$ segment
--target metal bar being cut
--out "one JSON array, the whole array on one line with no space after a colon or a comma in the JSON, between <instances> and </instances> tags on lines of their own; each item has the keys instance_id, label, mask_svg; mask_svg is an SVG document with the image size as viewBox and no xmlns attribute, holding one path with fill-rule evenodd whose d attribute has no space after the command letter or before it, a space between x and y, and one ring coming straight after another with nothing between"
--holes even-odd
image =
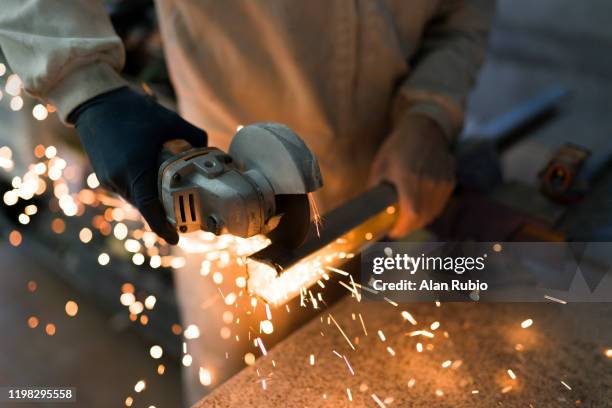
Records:
<instances>
[{"instance_id":1,"label":"metal bar being cut","mask_svg":"<svg viewBox=\"0 0 612 408\"><path fill-rule=\"evenodd\" d=\"M371 244L385 236L397 218L397 197L395 189L391 184L384 183L371 189L327 214L323 218L319 235L315 226L311 226L310 233L304 244L293 250L287 250L281 243L273 244L250 256L250 260L247 265L249 278L248 283L249 290L269 303L276 305L281 305L299 295L303 288L308 288L328 273L328 267L337 267Z\"/></svg>"}]
</instances>

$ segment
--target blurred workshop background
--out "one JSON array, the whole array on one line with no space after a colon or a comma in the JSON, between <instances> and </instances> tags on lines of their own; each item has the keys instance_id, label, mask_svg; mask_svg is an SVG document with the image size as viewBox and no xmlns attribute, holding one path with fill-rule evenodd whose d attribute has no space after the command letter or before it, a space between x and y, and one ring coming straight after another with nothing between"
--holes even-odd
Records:
<instances>
[{"instance_id":1,"label":"blurred workshop background","mask_svg":"<svg viewBox=\"0 0 612 408\"><path fill-rule=\"evenodd\" d=\"M178 315L170 268L181 268L186 259L174 256L153 242L133 211L99 190L73 130L62 127L50 106L43 106L20 90L20 81L5 64L0 64L0 271L0 385L50 385L77 387L79 407L137 406L182 407L181 365L186 363L182 349L184 331ZM507 206L550 223L576 241L610 241L612 237L612 173L608 158L612 153L612 24L612 2L605 0L575 1L563 0L499 0L486 61L470 100L465 135L486 136L485 123L540 95L564 95L553 114L514 143L501 155L501 171L507 188L494 192ZM153 2L148 0L107 1L115 28L126 44L127 64L124 73L136 86L146 83L167 107L175 101L163 58ZM578 145L576 152L591 151L590 162L597 162L597 175L586 195L575 203L563 204L543 197L525 198L524 191L538 191L544 168L566 143ZM606 360L605 346L612 347L612 307L608 304L590 304L555 311L556 316L580 321L581 342L599 345L593 351ZM611 380L594 395L551 397L561 406L575 406L577 399L592 407L612 404ZM503 320L521 319L516 308L505 308ZM561 337L566 326L551 326L549 336ZM479 305L482 317L494 312L492 305ZM205 393L210 382L205 371L199 378ZM529 306L536 315L541 304ZM444 318L453 319L452 310Z\"/></svg>"}]
</instances>

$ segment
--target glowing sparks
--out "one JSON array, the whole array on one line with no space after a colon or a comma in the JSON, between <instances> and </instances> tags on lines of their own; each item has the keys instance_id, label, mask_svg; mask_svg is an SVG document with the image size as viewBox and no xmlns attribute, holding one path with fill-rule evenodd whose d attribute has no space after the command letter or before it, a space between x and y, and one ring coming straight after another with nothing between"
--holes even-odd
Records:
<instances>
[{"instance_id":1,"label":"glowing sparks","mask_svg":"<svg viewBox=\"0 0 612 408\"><path fill-rule=\"evenodd\" d=\"M127 239L124 244L125 249L129 252L134 253L140 251L141 247L142 247L139 241L138 241L134 239Z\"/></svg>"},{"instance_id":2,"label":"glowing sparks","mask_svg":"<svg viewBox=\"0 0 612 408\"><path fill-rule=\"evenodd\" d=\"M526 319L521 323L521 327L524 329L528 328L533 325L533 320L531 319Z\"/></svg>"},{"instance_id":3,"label":"glowing sparks","mask_svg":"<svg viewBox=\"0 0 612 408\"><path fill-rule=\"evenodd\" d=\"M563 386L567 389L571 391L572 389L567 383L562 380L560 381Z\"/></svg>"},{"instance_id":4,"label":"glowing sparks","mask_svg":"<svg viewBox=\"0 0 612 408\"><path fill-rule=\"evenodd\" d=\"M361 313L358 314L359 318L363 331L366 336L368 335L366 327L363 319Z\"/></svg>"},{"instance_id":5,"label":"glowing sparks","mask_svg":"<svg viewBox=\"0 0 612 408\"><path fill-rule=\"evenodd\" d=\"M548 295L544 295L544 298L553 302L559 303L562 304L567 304L567 301L565 301L561 299Z\"/></svg>"},{"instance_id":6,"label":"glowing sparks","mask_svg":"<svg viewBox=\"0 0 612 408\"><path fill-rule=\"evenodd\" d=\"M136 315L137 315L143 312L144 310L144 305L139 301L135 301L134 303L130 304L128 308L131 314Z\"/></svg>"},{"instance_id":7,"label":"glowing sparks","mask_svg":"<svg viewBox=\"0 0 612 408\"><path fill-rule=\"evenodd\" d=\"M75 301L69 300L65 305L65 310L66 314L70 317L75 317L78 313L79 308L77 303Z\"/></svg>"},{"instance_id":8,"label":"glowing sparks","mask_svg":"<svg viewBox=\"0 0 612 408\"><path fill-rule=\"evenodd\" d=\"M337 322L330 313L329 315L329 317L333 322L340 332L347 342L353 351L354 349L355 351L355 347Z\"/></svg>"},{"instance_id":9,"label":"glowing sparks","mask_svg":"<svg viewBox=\"0 0 612 408\"><path fill-rule=\"evenodd\" d=\"M224 300L225 304L229 306L234 304L237 298L237 295L233 292L231 292L226 295Z\"/></svg>"},{"instance_id":10,"label":"glowing sparks","mask_svg":"<svg viewBox=\"0 0 612 408\"><path fill-rule=\"evenodd\" d=\"M267 351L264 345L262 340L259 337L255 340L261 351L264 356L268 355L267 354Z\"/></svg>"},{"instance_id":11,"label":"glowing sparks","mask_svg":"<svg viewBox=\"0 0 612 408\"><path fill-rule=\"evenodd\" d=\"M193 324L189 324L191 325L188 325L183 334L186 339L196 339L200 337L200 332L199 327Z\"/></svg>"},{"instance_id":12,"label":"glowing sparks","mask_svg":"<svg viewBox=\"0 0 612 408\"><path fill-rule=\"evenodd\" d=\"M15 96L11 98L10 103L10 109L14 111L18 111L21 110L24 104L24 103L23 99L19 96Z\"/></svg>"},{"instance_id":13,"label":"glowing sparks","mask_svg":"<svg viewBox=\"0 0 612 408\"><path fill-rule=\"evenodd\" d=\"M441 368L447 368L451 366L452 362L451 360L447 360L443 362L441 366L443 367Z\"/></svg>"},{"instance_id":14,"label":"glowing sparks","mask_svg":"<svg viewBox=\"0 0 612 408\"><path fill-rule=\"evenodd\" d=\"M23 87L23 83L22 81L17 74L10 74L6 81L5 88L6 93L12 96L17 96L20 94Z\"/></svg>"},{"instance_id":15,"label":"glowing sparks","mask_svg":"<svg viewBox=\"0 0 612 408\"><path fill-rule=\"evenodd\" d=\"M145 261L145 258L143 254L141 253L135 253L134 255L133 253L132 260L133 264L137 265L138 266L143 265Z\"/></svg>"},{"instance_id":16,"label":"glowing sparks","mask_svg":"<svg viewBox=\"0 0 612 408\"><path fill-rule=\"evenodd\" d=\"M109 264L110 260L110 256L106 253L101 253L98 257L98 263L103 266L105 266Z\"/></svg>"},{"instance_id":17,"label":"glowing sparks","mask_svg":"<svg viewBox=\"0 0 612 408\"><path fill-rule=\"evenodd\" d=\"M246 353L244 356L244 362L248 365L252 365L255 363L256 359L255 355L252 353Z\"/></svg>"},{"instance_id":18,"label":"glowing sparks","mask_svg":"<svg viewBox=\"0 0 612 408\"><path fill-rule=\"evenodd\" d=\"M348 368L350 373L351 373L354 377L355 373L346 356L344 355L343 354L343 359Z\"/></svg>"},{"instance_id":19,"label":"glowing sparks","mask_svg":"<svg viewBox=\"0 0 612 408\"><path fill-rule=\"evenodd\" d=\"M82 228L79 233L79 239L84 243L88 243L92 240L93 236L93 235L92 231L88 228Z\"/></svg>"},{"instance_id":20,"label":"glowing sparks","mask_svg":"<svg viewBox=\"0 0 612 408\"><path fill-rule=\"evenodd\" d=\"M90 173L92 174L89 174L86 180L86 182L89 188L94 189L98 188L100 185L99 181L95 173Z\"/></svg>"},{"instance_id":21,"label":"glowing sparks","mask_svg":"<svg viewBox=\"0 0 612 408\"><path fill-rule=\"evenodd\" d=\"M266 334L270 334L274 331L272 322L269 320L264 320L260 322L260 331Z\"/></svg>"},{"instance_id":22,"label":"glowing sparks","mask_svg":"<svg viewBox=\"0 0 612 408\"><path fill-rule=\"evenodd\" d=\"M163 353L163 349L159 345L155 345L150 348L150 356L154 359L158 359L162 357Z\"/></svg>"},{"instance_id":23,"label":"glowing sparks","mask_svg":"<svg viewBox=\"0 0 612 408\"><path fill-rule=\"evenodd\" d=\"M380 408L386 408L386 406L380 398L375 394L371 394L371 397L376 403Z\"/></svg>"},{"instance_id":24,"label":"glowing sparks","mask_svg":"<svg viewBox=\"0 0 612 408\"><path fill-rule=\"evenodd\" d=\"M122 293L120 297L120 302L122 305L127 307L134 303L136 300L136 299L133 293Z\"/></svg>"},{"instance_id":25,"label":"glowing sparks","mask_svg":"<svg viewBox=\"0 0 612 408\"><path fill-rule=\"evenodd\" d=\"M508 369L507 372L508 376L513 380L517 380L515 379L517 378L515 373L514 373L512 369Z\"/></svg>"},{"instance_id":26,"label":"glowing sparks","mask_svg":"<svg viewBox=\"0 0 612 408\"><path fill-rule=\"evenodd\" d=\"M9 233L9 242L12 246L17 247L22 243L22 236L20 232L16 230L14 230Z\"/></svg>"},{"instance_id":27,"label":"glowing sparks","mask_svg":"<svg viewBox=\"0 0 612 408\"><path fill-rule=\"evenodd\" d=\"M310 354L309 359L309 364L312 366L316 365L315 364L315 358L314 354Z\"/></svg>"},{"instance_id":28,"label":"glowing sparks","mask_svg":"<svg viewBox=\"0 0 612 408\"><path fill-rule=\"evenodd\" d=\"M36 104L38 105L35 105L32 111L32 114L35 119L41 121L46 119L48 115L48 112L45 106L41 104Z\"/></svg>"},{"instance_id":29,"label":"glowing sparks","mask_svg":"<svg viewBox=\"0 0 612 408\"><path fill-rule=\"evenodd\" d=\"M29 328L34 329L39 326L39 320L37 317L33 316L32 316L30 317L29 317L27 322Z\"/></svg>"},{"instance_id":30,"label":"glowing sparks","mask_svg":"<svg viewBox=\"0 0 612 408\"><path fill-rule=\"evenodd\" d=\"M120 240L124 240L127 236L128 234L128 230L127 226L123 223L120 222L115 225L113 229L113 233L116 239Z\"/></svg>"},{"instance_id":31,"label":"glowing sparks","mask_svg":"<svg viewBox=\"0 0 612 408\"><path fill-rule=\"evenodd\" d=\"M200 367L199 370L199 379L200 383L204 386L207 386L211 385L212 381L212 377L211 372L207 369Z\"/></svg>"},{"instance_id":32,"label":"glowing sparks","mask_svg":"<svg viewBox=\"0 0 612 408\"><path fill-rule=\"evenodd\" d=\"M612 358L612 348L609 348L605 350L604 355L608 358Z\"/></svg>"},{"instance_id":33,"label":"glowing sparks","mask_svg":"<svg viewBox=\"0 0 612 408\"><path fill-rule=\"evenodd\" d=\"M435 337L434 334L426 330L416 330L418 331L413 331L408 333L407 335L408 335L411 337L418 336L422 336L430 338L434 338Z\"/></svg>"},{"instance_id":34,"label":"glowing sparks","mask_svg":"<svg viewBox=\"0 0 612 408\"><path fill-rule=\"evenodd\" d=\"M320 228L322 224L322 219L319 212L314 195L313 193L308 193L307 195L310 208L311 216L312 221L315 226L317 236L320 236Z\"/></svg>"},{"instance_id":35,"label":"glowing sparks","mask_svg":"<svg viewBox=\"0 0 612 408\"><path fill-rule=\"evenodd\" d=\"M134 389L134 391L138 393L139 393L145 390L146 388L146 383L144 380L140 380L135 384Z\"/></svg>"},{"instance_id":36,"label":"glowing sparks","mask_svg":"<svg viewBox=\"0 0 612 408\"><path fill-rule=\"evenodd\" d=\"M377 333L381 341L384 342L386 341L386 338L383 332L381 331L383 330L378 330L378 332Z\"/></svg>"},{"instance_id":37,"label":"glowing sparks","mask_svg":"<svg viewBox=\"0 0 612 408\"><path fill-rule=\"evenodd\" d=\"M413 325L417 325L417 322L411 314L407 311L402 311L401 313L402 317Z\"/></svg>"},{"instance_id":38,"label":"glowing sparks","mask_svg":"<svg viewBox=\"0 0 612 408\"><path fill-rule=\"evenodd\" d=\"M151 310L153 309L156 303L156 297L152 295L150 295L146 297L144 303L146 309Z\"/></svg>"},{"instance_id":39,"label":"glowing sparks","mask_svg":"<svg viewBox=\"0 0 612 408\"><path fill-rule=\"evenodd\" d=\"M45 330L46 334L50 336L54 336L56 333L56 328L54 324L50 323L45 326Z\"/></svg>"}]
</instances>

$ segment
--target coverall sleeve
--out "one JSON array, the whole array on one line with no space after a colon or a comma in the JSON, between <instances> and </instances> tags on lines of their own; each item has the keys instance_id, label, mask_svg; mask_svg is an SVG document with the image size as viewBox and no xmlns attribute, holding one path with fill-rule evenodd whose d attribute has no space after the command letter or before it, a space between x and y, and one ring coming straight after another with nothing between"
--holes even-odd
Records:
<instances>
[{"instance_id":1,"label":"coverall sleeve","mask_svg":"<svg viewBox=\"0 0 612 408\"><path fill-rule=\"evenodd\" d=\"M0 46L12 70L20 76L28 93L56 107L61 119L65 121L70 112L83 102L97 95L125 85L118 72L123 68L125 54L122 42L113 29L102 0L1 0L0 10Z\"/></svg>"},{"instance_id":2,"label":"coverall sleeve","mask_svg":"<svg viewBox=\"0 0 612 408\"><path fill-rule=\"evenodd\" d=\"M423 35L421 46L411 63L413 67L411 74L400 86L394 106L394 126L400 126L407 113L419 113L428 116L438 123L449 140L453 142L463 125L464 111L466 98L475 81L480 66L484 58L490 21L493 13L494 5L492 0L441 0Z\"/></svg>"}]
</instances>

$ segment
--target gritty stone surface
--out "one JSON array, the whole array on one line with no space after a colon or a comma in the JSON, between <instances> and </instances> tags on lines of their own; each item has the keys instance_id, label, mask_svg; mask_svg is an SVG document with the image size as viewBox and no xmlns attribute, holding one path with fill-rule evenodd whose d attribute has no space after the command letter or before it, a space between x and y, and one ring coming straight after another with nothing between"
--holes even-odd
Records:
<instances>
[{"instance_id":1,"label":"gritty stone surface","mask_svg":"<svg viewBox=\"0 0 612 408\"><path fill-rule=\"evenodd\" d=\"M388 407L519 407L556 407L569 406L608 407L612 402L612 359L605 356L605 349L612 347L612 304L485 304L443 303L440 307L427 303L394 306L385 302L360 302L347 297L278 345L254 365L245 369L200 402L196 407L312 407L377 406L373 394ZM331 313L354 345L353 351L333 322L327 319ZM421 329L430 330L436 337L408 336L409 332ZM401 310L408 310L417 321L416 327L401 317ZM529 318L534 320L533 326L523 329L520 323ZM361 313L367 331L366 335L358 318ZM440 321L440 327L432 331L430 326L435 321ZM415 348L419 341L425 348L420 354ZM448 369L441 366L447 359L453 363ZM310 365L310 354L315 356L315 366ZM514 381L508 373L508 368L517 376ZM383 331L385 341L381 340L377 330ZM352 395L352 402L348 399L347 387Z\"/></svg>"}]
</instances>

